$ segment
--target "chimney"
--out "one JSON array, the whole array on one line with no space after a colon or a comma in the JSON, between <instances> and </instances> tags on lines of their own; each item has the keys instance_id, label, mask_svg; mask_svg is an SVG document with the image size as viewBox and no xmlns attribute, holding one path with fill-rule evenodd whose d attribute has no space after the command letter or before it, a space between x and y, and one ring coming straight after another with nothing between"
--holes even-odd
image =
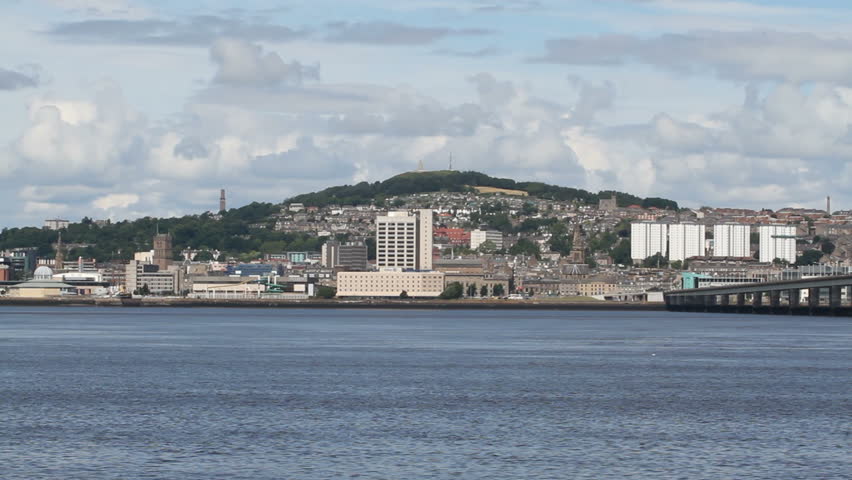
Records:
<instances>
[{"instance_id":1,"label":"chimney","mask_svg":"<svg viewBox=\"0 0 852 480\"><path fill-rule=\"evenodd\" d=\"M226 210L226 200L225 189L221 189L220 191L219 210L220 212Z\"/></svg>"},{"instance_id":2,"label":"chimney","mask_svg":"<svg viewBox=\"0 0 852 480\"><path fill-rule=\"evenodd\" d=\"M832 213L831 208L831 198L832 197L828 196L826 198L826 207L827 215L830 216L831 216Z\"/></svg>"}]
</instances>

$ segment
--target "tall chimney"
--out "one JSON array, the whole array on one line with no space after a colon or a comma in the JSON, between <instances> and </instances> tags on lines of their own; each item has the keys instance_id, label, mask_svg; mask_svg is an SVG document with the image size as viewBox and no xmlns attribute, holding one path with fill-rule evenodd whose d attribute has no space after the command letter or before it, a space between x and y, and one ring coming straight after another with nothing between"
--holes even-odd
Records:
<instances>
[{"instance_id":1,"label":"tall chimney","mask_svg":"<svg viewBox=\"0 0 852 480\"><path fill-rule=\"evenodd\" d=\"M219 210L220 212L226 210L226 200L225 189L221 189L220 191Z\"/></svg>"},{"instance_id":2,"label":"tall chimney","mask_svg":"<svg viewBox=\"0 0 852 480\"><path fill-rule=\"evenodd\" d=\"M831 197L827 195L826 200L827 203L826 208L828 216L831 216L832 213L831 208Z\"/></svg>"}]
</instances>

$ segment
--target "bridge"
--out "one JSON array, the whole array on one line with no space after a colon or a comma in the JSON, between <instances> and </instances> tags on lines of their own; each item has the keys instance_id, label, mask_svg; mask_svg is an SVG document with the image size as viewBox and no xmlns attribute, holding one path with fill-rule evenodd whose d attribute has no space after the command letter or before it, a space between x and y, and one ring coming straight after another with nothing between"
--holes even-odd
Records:
<instances>
[{"instance_id":1,"label":"bridge","mask_svg":"<svg viewBox=\"0 0 852 480\"><path fill-rule=\"evenodd\" d=\"M852 275L842 275L794 280L722 286L670 291L663 294L666 308L671 311L745 313L804 315L839 315L852 316Z\"/></svg>"}]
</instances>

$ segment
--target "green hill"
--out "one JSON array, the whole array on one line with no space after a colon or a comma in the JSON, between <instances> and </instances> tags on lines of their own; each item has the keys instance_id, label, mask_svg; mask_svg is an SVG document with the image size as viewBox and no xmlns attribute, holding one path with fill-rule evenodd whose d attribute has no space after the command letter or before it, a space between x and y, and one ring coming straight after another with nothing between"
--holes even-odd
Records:
<instances>
[{"instance_id":1,"label":"green hill","mask_svg":"<svg viewBox=\"0 0 852 480\"><path fill-rule=\"evenodd\" d=\"M619 206L640 205L646 208L652 207L674 209L678 208L677 202L661 198L643 198L626 193L613 191L604 191L593 193L586 190L552 185L540 182L520 182L510 179L492 177L482 173L470 171L466 172L444 170L425 172L408 172L390 178L381 182L362 182L355 185L334 186L317 192L298 195L289 199L290 203L302 203L309 206L344 205L360 205L367 204L393 196L442 191L453 192L465 192L476 186L482 186L525 191L531 196L537 198L569 202L574 201L588 205L596 204L600 198L609 198L615 193Z\"/></svg>"}]
</instances>

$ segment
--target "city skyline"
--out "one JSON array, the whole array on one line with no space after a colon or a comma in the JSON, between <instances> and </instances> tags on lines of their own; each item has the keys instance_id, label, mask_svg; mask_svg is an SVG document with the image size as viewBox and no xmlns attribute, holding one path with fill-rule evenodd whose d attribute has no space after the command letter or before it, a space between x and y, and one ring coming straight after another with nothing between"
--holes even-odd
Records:
<instances>
[{"instance_id":1,"label":"city skyline","mask_svg":"<svg viewBox=\"0 0 852 480\"><path fill-rule=\"evenodd\" d=\"M386 1L316 2L307 7L268 1L200 1L194 9L154 0L36 0L4 3L0 72L0 216L4 226L40 225L45 218L172 216L214 210L221 187L227 188L230 206L257 201L279 202L292 195L362 180L377 181L424 164L428 170L452 166L520 180L537 180L594 191L612 189L639 195L671 198L690 208L705 205L756 208L823 207L828 193L839 211L852 201L843 188L850 178L852 91L849 87L852 41L848 33L852 8L838 1L731 2L673 1L418 1L400 5Z\"/></svg>"}]
</instances>

